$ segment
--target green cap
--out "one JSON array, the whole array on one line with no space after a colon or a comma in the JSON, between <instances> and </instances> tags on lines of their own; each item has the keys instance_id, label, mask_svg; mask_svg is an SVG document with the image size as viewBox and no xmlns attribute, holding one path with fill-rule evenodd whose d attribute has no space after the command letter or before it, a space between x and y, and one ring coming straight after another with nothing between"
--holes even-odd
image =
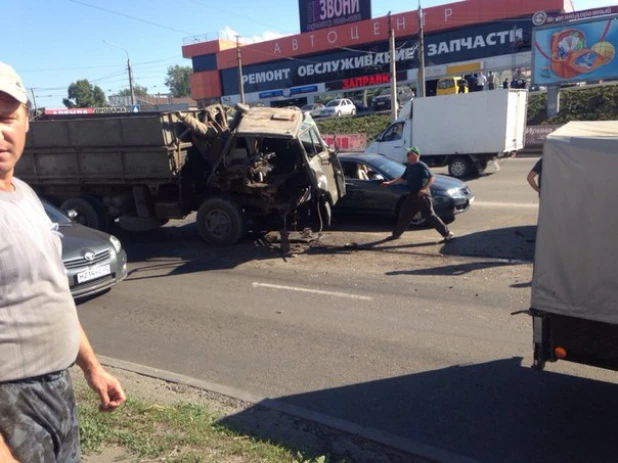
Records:
<instances>
[{"instance_id":1,"label":"green cap","mask_svg":"<svg viewBox=\"0 0 618 463\"><path fill-rule=\"evenodd\" d=\"M407 147L406 149L406 153L414 153L419 156L421 155L420 149L418 147L414 146L410 147Z\"/></svg>"}]
</instances>

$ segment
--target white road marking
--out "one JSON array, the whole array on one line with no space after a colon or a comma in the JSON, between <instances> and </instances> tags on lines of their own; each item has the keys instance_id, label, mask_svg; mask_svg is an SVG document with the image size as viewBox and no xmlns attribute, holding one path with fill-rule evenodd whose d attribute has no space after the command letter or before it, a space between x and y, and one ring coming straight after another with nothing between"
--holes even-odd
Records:
<instances>
[{"instance_id":1,"label":"white road marking","mask_svg":"<svg viewBox=\"0 0 618 463\"><path fill-rule=\"evenodd\" d=\"M280 285L263 283L253 282L252 285L255 288L261 287L265 288L285 290L290 291L310 293L336 297L348 298L353 299L370 301L374 299L372 297L353 294L340 292L328 291L313 289L298 287Z\"/></svg>"},{"instance_id":2,"label":"white road marking","mask_svg":"<svg viewBox=\"0 0 618 463\"><path fill-rule=\"evenodd\" d=\"M508 208L525 208L534 209L538 208L538 203L525 203L503 202L476 201L475 201L471 207L485 207Z\"/></svg>"}]
</instances>

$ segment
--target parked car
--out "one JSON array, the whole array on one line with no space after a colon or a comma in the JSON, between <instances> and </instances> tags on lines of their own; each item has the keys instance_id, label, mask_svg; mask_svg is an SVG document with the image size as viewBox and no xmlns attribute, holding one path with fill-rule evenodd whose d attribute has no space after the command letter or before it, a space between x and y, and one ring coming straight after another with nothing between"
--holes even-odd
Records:
<instances>
[{"instance_id":1,"label":"parked car","mask_svg":"<svg viewBox=\"0 0 618 463\"><path fill-rule=\"evenodd\" d=\"M392 105L391 104L391 95L387 94L375 96L372 100L371 104L374 111L382 111L391 110ZM400 105L398 100L397 105L398 103L398 110L400 109Z\"/></svg>"},{"instance_id":2,"label":"parked car","mask_svg":"<svg viewBox=\"0 0 618 463\"><path fill-rule=\"evenodd\" d=\"M355 106L356 110L356 114L360 115L361 114L367 114L373 112L371 106L366 105L360 100L354 100L353 102Z\"/></svg>"},{"instance_id":3,"label":"parked car","mask_svg":"<svg viewBox=\"0 0 618 463\"><path fill-rule=\"evenodd\" d=\"M333 211L375 214L396 217L403 197L408 192L406 184L401 184L384 187L380 185L384 180L391 180L399 177L404 173L405 165L392 160L380 154L345 153L338 155L344 171L346 183L346 195L336 205ZM447 176L436 175L431 190L434 209L437 215L445 222L451 222L455 219L455 215L466 211L474 201L474 197L468 186L461 181ZM425 221L419 212L410 223L414 226L423 226Z\"/></svg>"},{"instance_id":4,"label":"parked car","mask_svg":"<svg viewBox=\"0 0 618 463\"><path fill-rule=\"evenodd\" d=\"M127 275L127 256L119 240L114 236L84 226L74 221L47 201L42 201L45 211L52 222L58 226L58 231L62 237L62 257L72 294L76 299L94 295L104 291L124 280Z\"/></svg>"},{"instance_id":5,"label":"parked car","mask_svg":"<svg viewBox=\"0 0 618 463\"><path fill-rule=\"evenodd\" d=\"M329 117L334 116L339 117L349 115L354 116L356 113L356 108L353 102L349 99L345 98L335 99L330 101L326 105L322 110L320 114L321 117Z\"/></svg>"},{"instance_id":6,"label":"parked car","mask_svg":"<svg viewBox=\"0 0 618 463\"><path fill-rule=\"evenodd\" d=\"M308 104L304 105L301 109L304 115L308 113L313 117L319 117L324 107L324 105L320 103L314 103L312 104Z\"/></svg>"}]
</instances>

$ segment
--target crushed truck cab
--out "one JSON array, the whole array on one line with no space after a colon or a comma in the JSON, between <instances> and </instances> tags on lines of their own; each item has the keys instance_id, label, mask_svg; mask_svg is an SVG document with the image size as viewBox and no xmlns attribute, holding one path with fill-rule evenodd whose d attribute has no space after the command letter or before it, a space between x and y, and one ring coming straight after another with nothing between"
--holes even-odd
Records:
<instances>
[{"instance_id":1,"label":"crushed truck cab","mask_svg":"<svg viewBox=\"0 0 618 463\"><path fill-rule=\"evenodd\" d=\"M31 122L29 141L16 171L17 176L28 182L39 194L66 210L71 209L77 213L77 220L87 226L104 230L112 223L132 232L157 228L171 219L182 219L197 210L197 225L200 235L211 244L224 245L236 243L247 230L266 231L329 224L331 207L346 193L341 163L321 138L315 122L296 108L250 108L239 104L234 112L220 105L212 105L202 110L178 113L147 113L82 116L54 116Z\"/></svg>"}]
</instances>

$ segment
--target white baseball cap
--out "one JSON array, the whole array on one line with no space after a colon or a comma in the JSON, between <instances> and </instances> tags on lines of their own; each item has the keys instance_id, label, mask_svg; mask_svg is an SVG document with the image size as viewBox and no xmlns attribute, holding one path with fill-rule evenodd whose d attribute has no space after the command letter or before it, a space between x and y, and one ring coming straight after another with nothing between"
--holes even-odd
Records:
<instances>
[{"instance_id":1,"label":"white baseball cap","mask_svg":"<svg viewBox=\"0 0 618 463\"><path fill-rule=\"evenodd\" d=\"M26 104L28 100L27 92L19 76L12 67L5 63L0 62L0 91L7 94L16 100L23 104Z\"/></svg>"}]
</instances>

